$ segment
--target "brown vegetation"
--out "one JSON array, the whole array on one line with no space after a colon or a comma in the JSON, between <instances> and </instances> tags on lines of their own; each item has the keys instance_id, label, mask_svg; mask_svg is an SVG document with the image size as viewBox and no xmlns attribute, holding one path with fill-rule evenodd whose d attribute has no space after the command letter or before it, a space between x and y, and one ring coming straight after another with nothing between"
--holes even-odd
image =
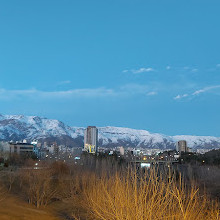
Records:
<instances>
[{"instance_id":1,"label":"brown vegetation","mask_svg":"<svg viewBox=\"0 0 220 220\"><path fill-rule=\"evenodd\" d=\"M178 220L211 219L209 220L219 219L219 210L216 203L212 203L205 195L200 195L199 190L192 186L188 189L184 184L181 177L177 182L174 177L168 178L165 176L160 175L154 170L150 170L143 175L138 175L133 171L127 173L127 176L120 176L118 173L108 178L93 178L90 188L87 188L85 193L86 203L91 215L91 219L116 220L130 219L134 220L149 219L173 219Z\"/></svg>"},{"instance_id":2,"label":"brown vegetation","mask_svg":"<svg viewBox=\"0 0 220 220\"><path fill-rule=\"evenodd\" d=\"M1 181L3 195L0 191L2 199L6 189L12 195L16 195L38 208L55 205L57 210L58 215L76 219L92 219L115 220L142 220L147 219L152 220L156 219L179 220L185 219L186 220L205 219L215 220L220 219L219 212L219 204L215 201L210 200L208 196L200 191L198 187L194 184L186 184L181 176L170 169L157 169L141 170L134 168L128 168L124 166L117 166L109 160L95 160L95 164L89 160L84 161L84 165L68 165L62 162L48 163L43 162L38 165L38 169L34 169L34 163L30 161L23 168L13 171L9 170L2 172ZM60 210L56 204L66 204L62 207L68 207L68 210Z\"/></svg>"}]
</instances>

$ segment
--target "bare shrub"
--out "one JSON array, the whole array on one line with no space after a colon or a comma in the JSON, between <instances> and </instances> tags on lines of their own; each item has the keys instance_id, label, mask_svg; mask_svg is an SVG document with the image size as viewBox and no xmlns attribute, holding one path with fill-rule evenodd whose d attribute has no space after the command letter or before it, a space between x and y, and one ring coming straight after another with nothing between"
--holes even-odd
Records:
<instances>
[{"instance_id":1,"label":"bare shrub","mask_svg":"<svg viewBox=\"0 0 220 220\"><path fill-rule=\"evenodd\" d=\"M29 203L33 204L38 208L41 206L46 206L51 200L55 195L57 192L57 187L54 181L51 170L47 168L43 169L23 169L20 173L20 185L22 190L24 194L27 198Z\"/></svg>"},{"instance_id":2,"label":"bare shrub","mask_svg":"<svg viewBox=\"0 0 220 220\"><path fill-rule=\"evenodd\" d=\"M213 220L219 219L219 210L216 203L211 203L205 195L201 196L196 188L192 185L189 189L184 186L182 177L181 176L177 182L173 176L169 178L163 175L158 175L157 171L151 169L143 175L137 175L136 171L131 171L127 172L127 175L122 175L118 173L112 176L102 176L102 178L94 178L94 175L90 176L84 191L85 205L91 216L91 219L116 220L121 220L126 219L130 220L153 219L170 219L181 220L208 219Z\"/></svg>"},{"instance_id":3,"label":"bare shrub","mask_svg":"<svg viewBox=\"0 0 220 220\"><path fill-rule=\"evenodd\" d=\"M53 173L53 175L58 177L64 175L68 175L70 173L70 169L69 167L66 163L59 161L57 161L55 162L50 165L50 167Z\"/></svg>"},{"instance_id":4,"label":"bare shrub","mask_svg":"<svg viewBox=\"0 0 220 220\"><path fill-rule=\"evenodd\" d=\"M219 219L219 208L218 203L210 200L205 194L201 194L199 188L187 181L187 185L182 177L169 168L162 168L146 170L141 171L135 168L132 169L127 167L115 166L112 160L102 160L96 161L92 159L85 165L70 165L60 162L39 164L38 169L34 169L31 160L29 167L20 169L17 180L19 180L21 192L29 202L37 207L46 206L55 199L61 200L65 199L65 203L73 209L68 214L73 213L72 217L76 218L112 220L154 220L158 219L175 220L207 220L205 219L215 220ZM13 178L7 178L8 186L13 185L14 187ZM92 161L93 170L90 166Z\"/></svg>"}]
</instances>

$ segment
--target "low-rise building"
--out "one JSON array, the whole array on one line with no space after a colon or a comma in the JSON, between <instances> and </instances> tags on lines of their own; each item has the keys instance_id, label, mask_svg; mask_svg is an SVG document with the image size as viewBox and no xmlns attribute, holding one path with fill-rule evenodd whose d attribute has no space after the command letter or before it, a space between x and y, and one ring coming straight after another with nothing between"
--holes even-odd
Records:
<instances>
[{"instance_id":1,"label":"low-rise building","mask_svg":"<svg viewBox=\"0 0 220 220\"><path fill-rule=\"evenodd\" d=\"M10 149L10 153L25 154L32 154L34 151L34 145L29 143L24 142L26 143L20 142L22 143L17 142L15 143L9 143Z\"/></svg>"}]
</instances>

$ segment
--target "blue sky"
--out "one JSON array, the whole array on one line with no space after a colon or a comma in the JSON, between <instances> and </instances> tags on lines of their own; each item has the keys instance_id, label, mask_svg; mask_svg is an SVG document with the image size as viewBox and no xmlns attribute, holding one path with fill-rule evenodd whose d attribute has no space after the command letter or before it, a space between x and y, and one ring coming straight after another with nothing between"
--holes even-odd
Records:
<instances>
[{"instance_id":1,"label":"blue sky","mask_svg":"<svg viewBox=\"0 0 220 220\"><path fill-rule=\"evenodd\" d=\"M106 126L110 125L142 129L172 135L178 134L211 135L220 136L220 12L220 2L216 0L195 0L189 1L159 0L66 0L10 1L2 0L0 4L0 113L5 114L13 114L36 115L58 119L72 126L85 126L89 125Z\"/></svg>"}]
</instances>

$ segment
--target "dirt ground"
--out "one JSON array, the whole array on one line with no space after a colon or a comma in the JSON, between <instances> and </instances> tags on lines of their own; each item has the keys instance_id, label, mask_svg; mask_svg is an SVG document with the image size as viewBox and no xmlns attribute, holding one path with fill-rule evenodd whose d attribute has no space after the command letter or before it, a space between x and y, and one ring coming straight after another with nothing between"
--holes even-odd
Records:
<instances>
[{"instance_id":1,"label":"dirt ground","mask_svg":"<svg viewBox=\"0 0 220 220\"><path fill-rule=\"evenodd\" d=\"M1 196L0 205L0 220L65 220L72 220L77 219L84 220L89 218L86 216L86 212L80 208L78 208L78 201L80 201L76 198L71 202L70 200L64 201L56 201L52 203L45 208L42 208L38 209L34 206L29 204L17 196L12 194L6 194L3 196Z\"/></svg>"},{"instance_id":2,"label":"dirt ground","mask_svg":"<svg viewBox=\"0 0 220 220\"><path fill-rule=\"evenodd\" d=\"M55 213L49 209L37 209L33 206L26 203L20 199L14 196L8 195L6 195L0 202L0 219L3 220L51 220L57 220L62 219L64 218L56 217Z\"/></svg>"}]
</instances>

